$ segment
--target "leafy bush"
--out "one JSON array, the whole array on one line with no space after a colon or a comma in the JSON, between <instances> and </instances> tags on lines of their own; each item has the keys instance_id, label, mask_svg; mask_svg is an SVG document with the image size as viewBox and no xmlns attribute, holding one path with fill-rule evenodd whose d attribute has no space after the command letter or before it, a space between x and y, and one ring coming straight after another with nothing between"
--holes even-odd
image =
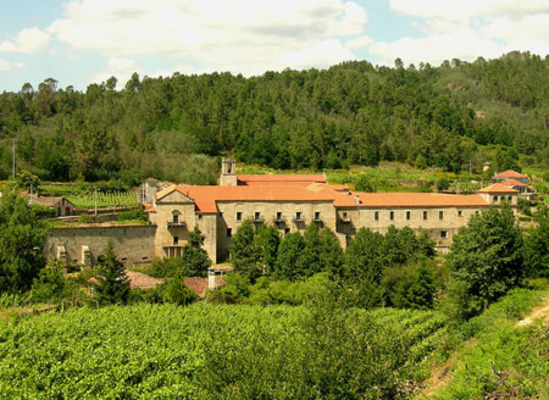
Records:
<instances>
[{"instance_id":1,"label":"leafy bush","mask_svg":"<svg viewBox=\"0 0 549 400\"><path fill-rule=\"evenodd\" d=\"M138 208L138 209L123 212L119 214L117 218L118 222L132 221L148 222L148 219L146 214L142 208Z\"/></svg>"}]
</instances>

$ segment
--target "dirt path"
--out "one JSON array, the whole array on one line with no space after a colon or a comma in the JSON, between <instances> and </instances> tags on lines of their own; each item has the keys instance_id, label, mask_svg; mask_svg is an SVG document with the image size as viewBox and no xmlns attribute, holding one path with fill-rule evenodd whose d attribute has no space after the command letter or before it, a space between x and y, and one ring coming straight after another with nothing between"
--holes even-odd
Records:
<instances>
[{"instance_id":1,"label":"dirt path","mask_svg":"<svg viewBox=\"0 0 549 400\"><path fill-rule=\"evenodd\" d=\"M424 383L424 387L415 398L417 400L421 400L436 399L436 391L442 389L448 385L454 377L451 372L453 364L452 358L450 358L445 365L436 370ZM549 320L549 293L540 300L539 306L533 308L529 314L515 324L515 327L521 327L531 325L537 320L541 319L545 320ZM472 339L464 345L474 347L477 343L477 339Z\"/></svg>"},{"instance_id":2,"label":"dirt path","mask_svg":"<svg viewBox=\"0 0 549 400\"><path fill-rule=\"evenodd\" d=\"M535 322L535 320L540 319L546 320L549 319L549 295L545 295L540 302L539 306L532 309L529 315L524 318L516 323L514 327L528 326Z\"/></svg>"}]
</instances>

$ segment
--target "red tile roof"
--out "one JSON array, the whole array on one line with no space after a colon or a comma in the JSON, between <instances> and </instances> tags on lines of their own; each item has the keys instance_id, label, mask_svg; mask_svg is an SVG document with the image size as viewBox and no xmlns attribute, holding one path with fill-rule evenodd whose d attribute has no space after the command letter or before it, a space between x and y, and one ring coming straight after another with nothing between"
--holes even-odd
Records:
<instances>
[{"instance_id":1,"label":"red tile roof","mask_svg":"<svg viewBox=\"0 0 549 400\"><path fill-rule=\"evenodd\" d=\"M199 298L204 298L207 290L208 290L208 278L202 278L192 277L190 278L184 278L184 282L190 290L197 294ZM223 276L215 276L215 288L217 289L221 287L226 285Z\"/></svg>"},{"instance_id":2,"label":"red tile roof","mask_svg":"<svg viewBox=\"0 0 549 400\"><path fill-rule=\"evenodd\" d=\"M523 179L528 178L527 176L516 171L512 170L508 170L494 176L493 179L499 179L512 178L516 178Z\"/></svg>"},{"instance_id":3,"label":"red tile roof","mask_svg":"<svg viewBox=\"0 0 549 400\"><path fill-rule=\"evenodd\" d=\"M478 193L518 193L518 191L509 187L509 186L504 183L496 183L494 184L489 186L485 188L478 190Z\"/></svg>"},{"instance_id":4,"label":"red tile roof","mask_svg":"<svg viewBox=\"0 0 549 400\"><path fill-rule=\"evenodd\" d=\"M253 175L251 174L241 174L237 175L239 185L278 184L288 184L311 183L315 182L322 183L327 183L326 177L322 174L265 174L261 175L257 174Z\"/></svg>"},{"instance_id":5,"label":"red tile roof","mask_svg":"<svg viewBox=\"0 0 549 400\"><path fill-rule=\"evenodd\" d=\"M502 182L502 183L509 186L517 186L524 187L528 186L526 183L518 181L514 179L508 179Z\"/></svg>"},{"instance_id":6,"label":"red tile roof","mask_svg":"<svg viewBox=\"0 0 549 400\"><path fill-rule=\"evenodd\" d=\"M135 288L139 288L145 290L153 288L160 284L164 283L164 280L156 278L151 277L142 273L126 270L125 272L128 277L130 281L130 288L134 289Z\"/></svg>"},{"instance_id":7,"label":"red tile roof","mask_svg":"<svg viewBox=\"0 0 549 400\"><path fill-rule=\"evenodd\" d=\"M365 193L341 191L342 187L331 188L332 185L313 183L306 186L300 185L276 185L272 184L252 186L180 186L171 190L176 190L194 200L198 213L217 213L217 202L230 201L283 202L329 202L338 207L472 207L482 207L488 205L481 195L463 195L424 193ZM496 189L500 188L498 193L512 193L517 192L502 184L496 184Z\"/></svg>"},{"instance_id":8,"label":"red tile roof","mask_svg":"<svg viewBox=\"0 0 549 400\"><path fill-rule=\"evenodd\" d=\"M247 186L180 186L175 189L181 193L194 200L198 213L217 213L216 202L225 201L291 202L292 201L300 202L309 201L332 202L334 199L333 191L329 190L322 190L319 192L315 192L304 186L298 185L280 185L268 184L270 185Z\"/></svg>"}]
</instances>

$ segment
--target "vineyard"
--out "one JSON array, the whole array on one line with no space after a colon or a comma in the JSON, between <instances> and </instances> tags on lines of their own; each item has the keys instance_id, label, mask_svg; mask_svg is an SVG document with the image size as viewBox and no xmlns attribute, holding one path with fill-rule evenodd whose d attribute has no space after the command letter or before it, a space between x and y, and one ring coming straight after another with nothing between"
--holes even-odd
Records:
<instances>
[{"instance_id":1,"label":"vineyard","mask_svg":"<svg viewBox=\"0 0 549 400\"><path fill-rule=\"evenodd\" d=\"M133 192L97 192L97 207L101 208L112 207L122 207L137 206L140 204L138 199ZM90 209L95 207L95 194L93 192L85 194L69 195L65 196L79 209Z\"/></svg>"},{"instance_id":2,"label":"vineyard","mask_svg":"<svg viewBox=\"0 0 549 400\"><path fill-rule=\"evenodd\" d=\"M206 399L210 398L269 399L352 399L357 398L382 399L405 398L412 394L421 367L445 337L445 317L435 312L383 310L372 312L357 310L341 310L322 307L290 307L212 306L198 304L185 308L168 305L158 306L145 305L73 310L23 319L10 325L0 324L0 391L3 399L96 399Z\"/></svg>"}]
</instances>

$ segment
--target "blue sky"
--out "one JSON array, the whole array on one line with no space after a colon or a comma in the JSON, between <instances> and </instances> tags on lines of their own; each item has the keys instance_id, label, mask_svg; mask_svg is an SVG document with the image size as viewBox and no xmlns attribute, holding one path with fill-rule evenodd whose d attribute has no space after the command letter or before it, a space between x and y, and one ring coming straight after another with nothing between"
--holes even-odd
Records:
<instances>
[{"instance_id":1,"label":"blue sky","mask_svg":"<svg viewBox=\"0 0 549 400\"><path fill-rule=\"evenodd\" d=\"M456 58L473 62L477 57L494 58L511 50L530 51L545 57L549 52L549 0L279 0L275 2L260 2L256 0L77 0L0 0L0 91L18 91L26 81L37 88L39 83L50 77L57 79L61 88L71 85L82 91L91 83L100 83L113 75L117 77L121 89L133 72L150 76L169 76L176 72L187 74L217 71L228 71L248 76L261 74L268 70L323 68L348 60L366 60L376 64L392 65L395 58L400 57L405 64L425 62L438 65L446 59Z\"/></svg>"}]
</instances>

